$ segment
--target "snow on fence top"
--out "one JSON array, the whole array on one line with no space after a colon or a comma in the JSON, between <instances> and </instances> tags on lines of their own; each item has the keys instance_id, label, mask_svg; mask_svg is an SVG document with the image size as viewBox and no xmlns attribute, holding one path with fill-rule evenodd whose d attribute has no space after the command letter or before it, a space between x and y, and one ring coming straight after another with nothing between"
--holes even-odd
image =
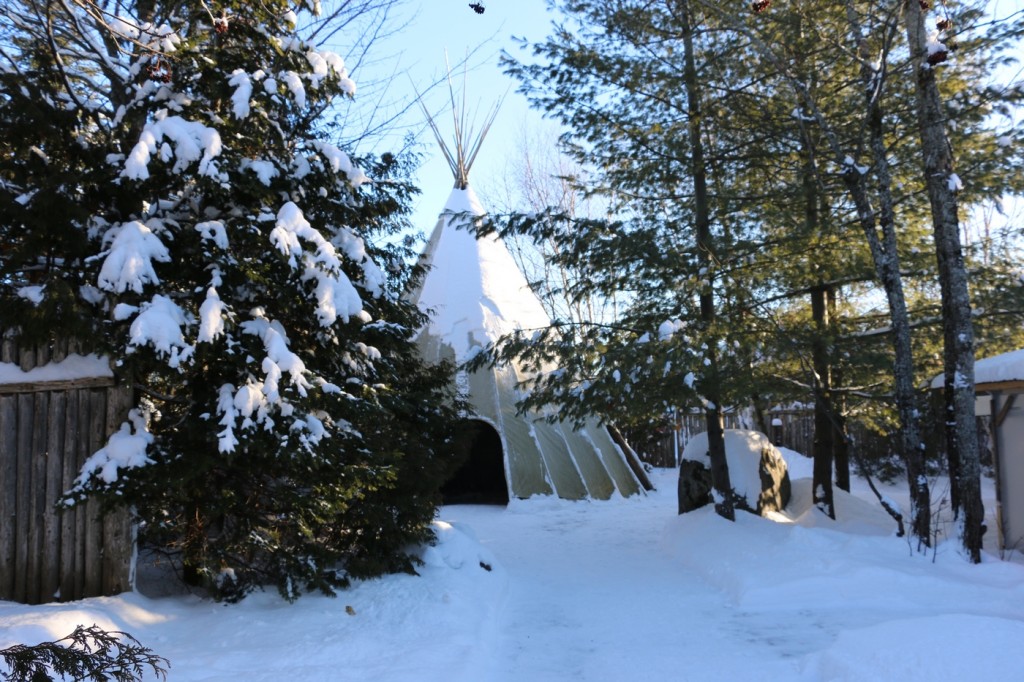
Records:
<instances>
[{"instance_id":1,"label":"snow on fence top","mask_svg":"<svg viewBox=\"0 0 1024 682\"><path fill-rule=\"evenodd\" d=\"M75 384L87 380L98 380L98 385L109 385L113 383L113 374L108 359L95 354L84 355L71 354L61 360L24 370L17 364L9 362L0 362L0 392L7 393L44 388L58 387L64 384Z\"/></svg>"}]
</instances>

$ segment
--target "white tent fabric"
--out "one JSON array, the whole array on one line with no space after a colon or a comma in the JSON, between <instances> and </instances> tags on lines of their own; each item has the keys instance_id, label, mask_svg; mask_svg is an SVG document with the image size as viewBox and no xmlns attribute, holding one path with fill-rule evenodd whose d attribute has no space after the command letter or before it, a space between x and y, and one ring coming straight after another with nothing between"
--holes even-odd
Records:
<instances>
[{"instance_id":1,"label":"white tent fabric","mask_svg":"<svg viewBox=\"0 0 1024 682\"><path fill-rule=\"evenodd\" d=\"M472 217L485 214L471 187L454 188L421 259L431 268L412 300L433 316L417 339L425 360L434 362L447 359L461 364L490 342L517 329L528 330L547 327L551 321L502 241L494 235L477 240L470 227ZM508 365L461 375L458 380L477 418L493 426L501 439L509 498L528 498L535 495L555 495L568 499L608 499L617 493L626 497L640 492L641 486L620 449L605 429L593 420L577 431L569 423L547 423L537 414L517 415L517 384L524 376L519 367Z\"/></svg>"}]
</instances>

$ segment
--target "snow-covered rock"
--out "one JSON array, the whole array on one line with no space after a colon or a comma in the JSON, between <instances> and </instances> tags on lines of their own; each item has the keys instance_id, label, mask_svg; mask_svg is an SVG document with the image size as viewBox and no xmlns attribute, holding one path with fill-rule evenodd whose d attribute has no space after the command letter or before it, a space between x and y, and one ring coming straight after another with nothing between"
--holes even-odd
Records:
<instances>
[{"instance_id":1,"label":"snow-covered rock","mask_svg":"<svg viewBox=\"0 0 1024 682\"><path fill-rule=\"evenodd\" d=\"M731 485L736 493L745 500L750 509L761 515L783 509L788 504L791 493L786 461L765 434L755 431L726 429L724 434L726 453ZM711 487L710 463L707 434L702 432L692 437L683 450L679 481L679 512L684 513L703 506L710 501Z\"/></svg>"}]
</instances>

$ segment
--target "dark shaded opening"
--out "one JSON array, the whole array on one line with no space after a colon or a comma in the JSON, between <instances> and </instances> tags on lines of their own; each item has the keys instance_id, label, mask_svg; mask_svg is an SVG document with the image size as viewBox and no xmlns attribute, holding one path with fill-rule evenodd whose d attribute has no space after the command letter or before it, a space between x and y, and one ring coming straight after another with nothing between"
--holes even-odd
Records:
<instances>
[{"instance_id":1,"label":"dark shaded opening","mask_svg":"<svg viewBox=\"0 0 1024 682\"><path fill-rule=\"evenodd\" d=\"M504 467L504 457L499 433L490 425L480 420L468 420L463 431L459 434L458 455L465 458L462 464L441 488L444 504L484 504L507 505L509 500Z\"/></svg>"}]
</instances>

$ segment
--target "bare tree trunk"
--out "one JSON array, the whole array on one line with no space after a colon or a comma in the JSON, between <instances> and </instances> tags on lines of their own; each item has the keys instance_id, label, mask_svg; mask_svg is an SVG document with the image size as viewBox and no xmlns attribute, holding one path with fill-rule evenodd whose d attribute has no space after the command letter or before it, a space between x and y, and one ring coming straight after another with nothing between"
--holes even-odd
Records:
<instances>
[{"instance_id":1,"label":"bare tree trunk","mask_svg":"<svg viewBox=\"0 0 1024 682\"><path fill-rule=\"evenodd\" d=\"M819 285L810 290L813 331L811 345L814 404L814 431L812 449L813 464L812 485L812 499L815 506L834 520L835 514L832 484L833 441L831 394L831 371L827 337L830 325L826 297L827 286ZM805 210L805 229L808 236L815 236L820 229L819 194L815 177L814 150L809 133L805 132L803 138L804 152L806 159L803 173L803 183Z\"/></svg>"},{"instance_id":2,"label":"bare tree trunk","mask_svg":"<svg viewBox=\"0 0 1024 682\"><path fill-rule=\"evenodd\" d=\"M867 128L877 184L876 189L879 204L876 229L876 220L864 220L871 210L866 194L862 172L852 164L844 174L845 185L850 189L869 243L877 274L888 299L894 351L894 395L900 426L900 452L906 467L911 504L910 519L911 531L923 546L930 546L930 492L925 472L920 413L914 385L913 362L909 319L902 284L895 226L891 173L887 155L881 98L886 73L876 73L872 65L872 58L856 9L847 1L847 16L861 65L861 80L866 92ZM891 25L886 25L886 32L893 30Z\"/></svg>"},{"instance_id":3,"label":"bare tree trunk","mask_svg":"<svg viewBox=\"0 0 1024 682\"><path fill-rule=\"evenodd\" d=\"M680 0L678 6L683 28L684 58L684 86L688 110L688 134L691 147L692 174L694 186L694 206L699 262L705 273L700 298L701 320L706 331L712 328L716 315L713 290L712 257L714 251L710 225L710 214L703 143L699 84L696 70L693 39L694 23L687 0ZM706 370L699 386L706 401L705 410L712 481L715 492L715 508L718 514L730 520L735 520L735 504L725 452L723 420L717 354L714 342L709 339Z\"/></svg>"},{"instance_id":4,"label":"bare tree trunk","mask_svg":"<svg viewBox=\"0 0 1024 682\"><path fill-rule=\"evenodd\" d=\"M944 417L953 507L964 512L962 543L973 563L979 563L982 543L984 512L980 491L980 468L975 406L973 330L967 276L960 240L957 193L960 181L953 172L952 152L945 128L945 119L933 65L928 63L927 38L922 7L919 3L911 1L905 4L904 21L914 69L918 119L923 155L925 180L931 208L941 293L944 340Z\"/></svg>"},{"instance_id":5,"label":"bare tree trunk","mask_svg":"<svg viewBox=\"0 0 1024 682\"><path fill-rule=\"evenodd\" d=\"M812 315L815 333L812 343L812 357L814 380L814 420L812 497L814 505L831 518L835 519L832 479L832 471L834 450L833 437L833 408L831 402L831 370L827 345L827 338L829 323L826 301L826 287L818 286L811 290Z\"/></svg>"},{"instance_id":6,"label":"bare tree trunk","mask_svg":"<svg viewBox=\"0 0 1024 682\"><path fill-rule=\"evenodd\" d=\"M899 449L906 466L911 502L910 524L912 532L924 546L930 545L930 492L925 474L919 413L914 388L910 326L895 247L895 231L891 221L891 213L883 209L879 221L883 234L887 236L883 243L878 236L864 186L859 181L852 184L848 180L847 184L858 207L861 223L870 244L877 275L888 300L894 353L893 376L894 395L900 426Z\"/></svg>"},{"instance_id":7,"label":"bare tree trunk","mask_svg":"<svg viewBox=\"0 0 1024 682\"><path fill-rule=\"evenodd\" d=\"M832 410L834 477L835 485L846 492L850 492L850 459L849 446L846 432L845 401L844 396L840 393L833 395L831 404ZM834 326L836 318L836 289L832 287L827 290L827 308L830 321ZM832 365L832 386L842 386L843 378L840 366Z\"/></svg>"}]
</instances>

